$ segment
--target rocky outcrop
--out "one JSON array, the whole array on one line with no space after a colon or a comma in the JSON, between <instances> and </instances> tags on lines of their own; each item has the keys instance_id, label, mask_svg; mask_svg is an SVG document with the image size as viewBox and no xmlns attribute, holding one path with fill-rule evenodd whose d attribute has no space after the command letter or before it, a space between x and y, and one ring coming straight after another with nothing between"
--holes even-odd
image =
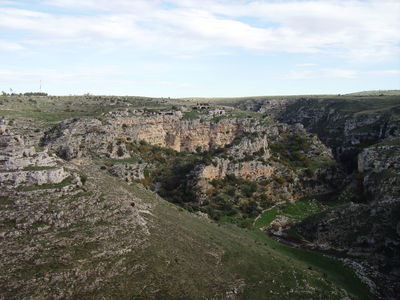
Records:
<instances>
[{"instance_id":1,"label":"rocky outcrop","mask_svg":"<svg viewBox=\"0 0 400 300\"><path fill-rule=\"evenodd\" d=\"M236 163L226 159L221 159L217 158L213 160L212 165L205 166L201 168L198 172L198 176L207 182L216 179L223 178L230 174L232 174L237 177L246 179L251 180L258 180L262 178L266 178L271 177L275 170L275 168L269 165L265 165L265 164L259 161L248 161Z\"/></svg>"},{"instance_id":2,"label":"rocky outcrop","mask_svg":"<svg viewBox=\"0 0 400 300\"><path fill-rule=\"evenodd\" d=\"M148 170L152 168L152 164L142 163L128 164L124 163L126 164L116 164L108 168L108 172L112 175L116 177L118 177L122 179L126 182L132 182L143 179L147 176L146 171L146 169L148 173Z\"/></svg>"},{"instance_id":3,"label":"rocky outcrop","mask_svg":"<svg viewBox=\"0 0 400 300\"><path fill-rule=\"evenodd\" d=\"M307 218L299 224L294 226L295 230L314 243L315 247L319 249L333 251L343 257L350 258L360 264L369 278L372 278L376 286L380 287L380 293L392 298L400 293L399 279L400 275L400 218L400 138L392 138L364 149L358 156L358 184L352 183L342 193L348 192L353 198L356 193L359 204L352 203L325 213Z\"/></svg>"},{"instance_id":4,"label":"rocky outcrop","mask_svg":"<svg viewBox=\"0 0 400 300\"><path fill-rule=\"evenodd\" d=\"M65 172L63 168L56 168L52 169L42 170L24 171L2 172L0 174L0 183L10 185L14 187L18 186L22 184L37 185L52 184L56 184L61 182L70 175L66 172Z\"/></svg>"},{"instance_id":5,"label":"rocky outcrop","mask_svg":"<svg viewBox=\"0 0 400 300\"><path fill-rule=\"evenodd\" d=\"M358 172L362 173L367 172L380 172L386 169L390 169L400 171L400 138L391 138L393 139L388 139L378 144L369 147L364 149L358 156Z\"/></svg>"},{"instance_id":6,"label":"rocky outcrop","mask_svg":"<svg viewBox=\"0 0 400 300\"><path fill-rule=\"evenodd\" d=\"M392 138L375 145L369 147L363 150L358 156L358 171L365 176L363 176L362 182L364 193L368 200L380 201L400 198L400 138Z\"/></svg>"},{"instance_id":7,"label":"rocky outcrop","mask_svg":"<svg viewBox=\"0 0 400 300\"><path fill-rule=\"evenodd\" d=\"M201 119L191 120L184 120L178 115L151 115L149 116L110 117L103 121L93 119L71 120L63 122L47 133L42 143L52 148L62 157L68 160L82 156L94 151L98 153L112 157L117 156L121 157L127 152L120 148L116 141L130 142L135 141L144 141L152 145L171 148L177 151L186 151L193 152L197 149L206 151L213 147L224 146L232 142L236 135L252 122L245 119L223 119L216 122Z\"/></svg>"},{"instance_id":8,"label":"rocky outcrop","mask_svg":"<svg viewBox=\"0 0 400 300\"><path fill-rule=\"evenodd\" d=\"M196 186L201 194L200 199L204 199L209 189L213 189L212 180L222 180L228 176L256 182L263 185L263 196L273 203L284 200L293 201L310 194L318 194L332 192L332 187L330 183L334 176L328 167L323 165L317 166L318 161L333 161L332 153L317 137L306 132L301 124L290 125L282 124L276 124L267 126L255 126L252 131L243 134L235 139L233 143L224 148L222 153L216 155L208 165L199 165L195 170ZM293 149L300 158L309 163L308 167L300 162L298 166L291 165L286 162L287 150L284 142L292 138L303 137L306 142L303 149ZM279 144L283 148L272 147ZM315 165L315 171L310 169Z\"/></svg>"},{"instance_id":9,"label":"rocky outcrop","mask_svg":"<svg viewBox=\"0 0 400 300\"><path fill-rule=\"evenodd\" d=\"M260 98L253 99L247 100L243 102L238 105L241 109L246 110L262 113L267 115L272 116L276 115L285 110L288 105L298 100L294 98L264 98L266 99Z\"/></svg>"},{"instance_id":10,"label":"rocky outcrop","mask_svg":"<svg viewBox=\"0 0 400 300\"><path fill-rule=\"evenodd\" d=\"M399 277L399 252L400 238L399 234L400 172L399 164L400 160L399 136L400 132L400 101L399 97L381 99L357 97L351 98L331 97L333 98L303 98L287 101L281 105L265 100L246 102L245 109L266 113L265 109L280 122L291 124L302 123L307 131L316 133L323 142L332 149L336 159L344 166L349 175L330 172L328 181L332 183L336 181L340 191L338 199L351 204L311 217L292 227L314 244L316 248L329 251L341 257L345 257L362 268L373 281L372 286L379 286L380 293L390 298L400 294Z\"/></svg>"},{"instance_id":11,"label":"rocky outcrop","mask_svg":"<svg viewBox=\"0 0 400 300\"><path fill-rule=\"evenodd\" d=\"M251 155L257 154L258 153L262 159L269 159L271 155L270 150L268 146L268 142L267 134L271 135L272 130L269 128L264 131L266 133L268 133L263 135L263 131L264 130L260 130L261 137L254 137L250 136L250 137L246 136L240 140L238 144L234 143L229 149L228 152L230 156L234 157L235 160L242 160Z\"/></svg>"},{"instance_id":12,"label":"rocky outcrop","mask_svg":"<svg viewBox=\"0 0 400 300\"><path fill-rule=\"evenodd\" d=\"M286 106L276 117L281 121L287 123L302 123L308 131L317 133L320 139L327 145L332 148L336 157L346 163L352 171L357 167L356 156L364 148L386 138L391 137L399 136L400 132L400 119L394 117L397 113L396 102L398 105L398 101L394 99L388 109L383 106L380 111L377 105L372 102L365 103L360 100L348 100L330 99L302 98Z\"/></svg>"},{"instance_id":13,"label":"rocky outcrop","mask_svg":"<svg viewBox=\"0 0 400 300\"><path fill-rule=\"evenodd\" d=\"M22 137L14 134L7 129L6 120L1 120L0 137L0 147L1 151L0 158L0 183L6 188L14 188L22 184L32 185L55 184L59 183L71 175L58 165L58 159L50 156L46 151L37 152L34 147L26 146Z\"/></svg>"},{"instance_id":14,"label":"rocky outcrop","mask_svg":"<svg viewBox=\"0 0 400 300\"><path fill-rule=\"evenodd\" d=\"M341 257L347 257L361 264L365 269L368 276L381 288L380 292L388 297L399 295L400 289L399 281L400 259L400 233L398 229L400 228L399 216L400 210L400 199L381 201L374 204L352 204L329 211L320 215L309 217L299 224L292 227L308 240L313 242L317 249L328 250L333 254L337 253Z\"/></svg>"}]
</instances>

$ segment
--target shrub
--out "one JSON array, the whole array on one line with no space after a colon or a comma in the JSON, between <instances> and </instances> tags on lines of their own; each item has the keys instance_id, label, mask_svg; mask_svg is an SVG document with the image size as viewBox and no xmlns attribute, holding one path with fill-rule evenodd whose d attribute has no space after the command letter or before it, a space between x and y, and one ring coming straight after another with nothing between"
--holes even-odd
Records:
<instances>
[{"instance_id":1,"label":"shrub","mask_svg":"<svg viewBox=\"0 0 400 300\"><path fill-rule=\"evenodd\" d=\"M85 184L87 181L88 177L85 175L81 175L80 178L83 185L85 185Z\"/></svg>"},{"instance_id":2,"label":"shrub","mask_svg":"<svg viewBox=\"0 0 400 300\"><path fill-rule=\"evenodd\" d=\"M283 184L287 182L287 179L284 177L277 177L275 178L276 182L278 182L279 184Z\"/></svg>"},{"instance_id":3,"label":"shrub","mask_svg":"<svg viewBox=\"0 0 400 300\"><path fill-rule=\"evenodd\" d=\"M194 111L189 111L191 112L184 112L182 119L185 120L191 120L198 119L199 117L199 116L198 112Z\"/></svg>"},{"instance_id":4,"label":"shrub","mask_svg":"<svg viewBox=\"0 0 400 300\"><path fill-rule=\"evenodd\" d=\"M124 151L120 145L117 150L117 154L120 158L121 157L124 155Z\"/></svg>"},{"instance_id":5,"label":"shrub","mask_svg":"<svg viewBox=\"0 0 400 300\"><path fill-rule=\"evenodd\" d=\"M241 192L247 197L251 197L253 194L253 193L257 191L257 184L254 182L250 182L248 183L247 183L240 185Z\"/></svg>"},{"instance_id":6,"label":"shrub","mask_svg":"<svg viewBox=\"0 0 400 300\"><path fill-rule=\"evenodd\" d=\"M225 188L224 193L232 197L235 195L236 191L236 190L233 186L229 186Z\"/></svg>"},{"instance_id":7,"label":"shrub","mask_svg":"<svg viewBox=\"0 0 400 300\"><path fill-rule=\"evenodd\" d=\"M311 168L307 168L305 171L306 175L310 177L313 177L315 173L314 172Z\"/></svg>"},{"instance_id":8,"label":"shrub","mask_svg":"<svg viewBox=\"0 0 400 300\"><path fill-rule=\"evenodd\" d=\"M113 143L110 142L107 147L107 151L110 153L114 152L113 151Z\"/></svg>"},{"instance_id":9,"label":"shrub","mask_svg":"<svg viewBox=\"0 0 400 300\"><path fill-rule=\"evenodd\" d=\"M238 225L242 228L251 229L253 225L253 219L247 218L240 220Z\"/></svg>"}]
</instances>

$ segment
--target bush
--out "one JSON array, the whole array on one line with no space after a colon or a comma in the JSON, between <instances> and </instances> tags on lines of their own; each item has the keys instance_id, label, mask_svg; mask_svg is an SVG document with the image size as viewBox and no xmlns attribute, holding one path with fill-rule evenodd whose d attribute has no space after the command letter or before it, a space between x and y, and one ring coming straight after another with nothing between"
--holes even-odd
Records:
<instances>
[{"instance_id":1,"label":"bush","mask_svg":"<svg viewBox=\"0 0 400 300\"><path fill-rule=\"evenodd\" d=\"M287 179L284 177L277 177L275 178L276 182L277 182L282 185L283 184L287 182Z\"/></svg>"},{"instance_id":2,"label":"bush","mask_svg":"<svg viewBox=\"0 0 400 300\"><path fill-rule=\"evenodd\" d=\"M117 150L117 154L120 158L121 157L124 155L124 152L121 146L119 146Z\"/></svg>"},{"instance_id":3,"label":"bush","mask_svg":"<svg viewBox=\"0 0 400 300\"><path fill-rule=\"evenodd\" d=\"M113 143L110 142L107 147L107 151L110 153L114 152L113 151Z\"/></svg>"},{"instance_id":4,"label":"bush","mask_svg":"<svg viewBox=\"0 0 400 300\"><path fill-rule=\"evenodd\" d=\"M191 112L184 112L183 115L182 119L185 120L191 120L198 119L199 117L199 116L198 112L194 111L189 111Z\"/></svg>"},{"instance_id":5,"label":"bush","mask_svg":"<svg viewBox=\"0 0 400 300\"><path fill-rule=\"evenodd\" d=\"M242 228L251 229L253 225L253 219L246 218L241 220L240 220L238 225Z\"/></svg>"},{"instance_id":6,"label":"bush","mask_svg":"<svg viewBox=\"0 0 400 300\"><path fill-rule=\"evenodd\" d=\"M233 186L229 186L225 188L224 193L232 197L236 194L236 190Z\"/></svg>"},{"instance_id":7,"label":"bush","mask_svg":"<svg viewBox=\"0 0 400 300\"><path fill-rule=\"evenodd\" d=\"M85 175L81 175L80 178L83 185L85 185L85 184L87 181L88 177Z\"/></svg>"},{"instance_id":8,"label":"bush","mask_svg":"<svg viewBox=\"0 0 400 300\"><path fill-rule=\"evenodd\" d=\"M311 168L307 168L305 171L305 172L308 177L312 177L316 174L314 172Z\"/></svg>"},{"instance_id":9,"label":"bush","mask_svg":"<svg viewBox=\"0 0 400 300\"><path fill-rule=\"evenodd\" d=\"M250 182L248 183L247 183L240 185L241 192L247 197L251 197L257 190L257 184L254 182Z\"/></svg>"}]
</instances>

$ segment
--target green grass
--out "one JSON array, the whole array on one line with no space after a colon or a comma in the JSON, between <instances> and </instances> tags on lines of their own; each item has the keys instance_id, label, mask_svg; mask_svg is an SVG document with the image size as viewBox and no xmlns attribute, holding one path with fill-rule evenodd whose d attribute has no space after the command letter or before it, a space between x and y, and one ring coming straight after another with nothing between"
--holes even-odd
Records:
<instances>
[{"instance_id":1,"label":"green grass","mask_svg":"<svg viewBox=\"0 0 400 300\"><path fill-rule=\"evenodd\" d=\"M41 146L37 145L35 145L34 148L36 152L41 152L45 150L45 148Z\"/></svg>"},{"instance_id":2,"label":"green grass","mask_svg":"<svg viewBox=\"0 0 400 300\"><path fill-rule=\"evenodd\" d=\"M238 110L228 111L225 115L215 117L210 120L213 122L219 122L220 120L227 119L233 119L235 118L240 119L249 118L260 119L262 115L261 113L248 111Z\"/></svg>"},{"instance_id":3,"label":"green grass","mask_svg":"<svg viewBox=\"0 0 400 300\"><path fill-rule=\"evenodd\" d=\"M86 175L90 178L86 187L89 192L95 192L90 197L104 197L109 205L115 208L119 207L131 196L133 201L149 207L150 213L140 213L146 220L149 233L141 243L135 245L140 230L129 223L136 215L111 214L115 209L106 210L103 206L91 206L89 219L78 220L67 228L54 228L55 236L41 232L19 238L18 242L22 242L28 246L43 245L36 254L19 264L14 278L23 279L28 283L34 278L40 281L45 277L58 276L61 272L66 280L45 283L46 292L51 293L68 288L73 281L73 298L81 299L227 299L226 292L239 288L237 299L342 299L346 295L337 288L343 288L359 299L373 299L364 286L359 283L351 271L341 266L339 262L307 251L288 248L271 240L261 232L239 228L233 224L212 222L183 210L134 184L128 185L95 169ZM82 282L74 282L68 274L76 274L76 270L85 274ZM80 287L100 280L101 284L98 288L87 291ZM5 291L6 296L25 296L25 291ZM60 202L66 214L65 199L53 199ZM83 215L87 208L83 204ZM115 230L117 234L106 234Z\"/></svg>"},{"instance_id":4,"label":"green grass","mask_svg":"<svg viewBox=\"0 0 400 300\"><path fill-rule=\"evenodd\" d=\"M0 196L0 206L3 205L8 205L12 203L9 197L5 196Z\"/></svg>"},{"instance_id":5,"label":"green grass","mask_svg":"<svg viewBox=\"0 0 400 300\"><path fill-rule=\"evenodd\" d=\"M355 274L351 269L345 266L339 261L333 258L318 252L309 250L294 248L279 243L271 239L261 232L253 232L258 237L260 241L264 241L281 253L299 261L320 273L322 277L328 278L335 282L339 286L343 288L353 295L355 295L360 299L376 299L376 297L370 293L368 289Z\"/></svg>"},{"instance_id":6,"label":"green grass","mask_svg":"<svg viewBox=\"0 0 400 300\"><path fill-rule=\"evenodd\" d=\"M381 142L375 145L378 146L396 146L400 147L400 138L396 137L397 138L386 139Z\"/></svg>"},{"instance_id":7,"label":"green grass","mask_svg":"<svg viewBox=\"0 0 400 300\"><path fill-rule=\"evenodd\" d=\"M124 267L132 268L139 263L146 263L146 271L118 276L113 279L112 284L105 284L101 290L96 291L96 295L108 296L120 299L132 299L133 294L139 299L148 297L152 286L157 286L157 297L164 299L189 299L208 298L226 289L228 284L235 282L240 278L245 283L244 288L237 299L308 299L315 297L323 299L338 299L343 297L332 293L336 285L346 290L358 299L374 299L349 269L345 268L337 261L303 250L293 249L280 245L258 231L242 229L233 224L208 221L194 215L170 203L160 199L152 193L137 186L123 184L132 194L153 206L150 222L154 224L151 228L148 245L143 251L138 250L133 253L124 255ZM113 179L101 186L106 194L107 186L115 184ZM303 285L314 287L312 294L305 292L308 288ZM290 296L286 293L293 288L294 294ZM138 291L139 286L148 287ZM225 294L221 294L219 298L223 299ZM95 299L95 295L89 299Z\"/></svg>"},{"instance_id":8,"label":"green grass","mask_svg":"<svg viewBox=\"0 0 400 300\"><path fill-rule=\"evenodd\" d=\"M71 200L76 200L80 198L87 197L89 197L93 195L93 192L89 191L85 192L86 191L81 191L77 193L68 197L68 198L71 202Z\"/></svg>"},{"instance_id":9,"label":"green grass","mask_svg":"<svg viewBox=\"0 0 400 300\"><path fill-rule=\"evenodd\" d=\"M386 96L389 95L391 96L396 95L400 95L400 90L372 90L370 91L366 91L351 93L345 95L348 96L378 96L382 95Z\"/></svg>"},{"instance_id":10,"label":"green grass","mask_svg":"<svg viewBox=\"0 0 400 300\"><path fill-rule=\"evenodd\" d=\"M23 171L39 171L55 169L57 167L51 166L30 166L25 168L24 167Z\"/></svg>"},{"instance_id":11,"label":"green grass","mask_svg":"<svg viewBox=\"0 0 400 300\"><path fill-rule=\"evenodd\" d=\"M183 115L182 119L185 120L190 120L199 119L200 117L199 113L196 111L191 111L187 112L184 112Z\"/></svg>"},{"instance_id":12,"label":"green grass","mask_svg":"<svg viewBox=\"0 0 400 300\"><path fill-rule=\"evenodd\" d=\"M20 191L26 192L39 190L54 189L61 188L70 185L72 180L72 177L67 177L61 182L57 184L45 184L41 185L25 186L17 188Z\"/></svg>"},{"instance_id":13,"label":"green grass","mask_svg":"<svg viewBox=\"0 0 400 300\"><path fill-rule=\"evenodd\" d=\"M106 164L135 164L139 162L140 160L140 158L136 157L129 157L131 158L117 159L110 159L112 158L106 159L101 160Z\"/></svg>"},{"instance_id":14,"label":"green grass","mask_svg":"<svg viewBox=\"0 0 400 300\"><path fill-rule=\"evenodd\" d=\"M312 170L323 169L335 166L337 165L337 162L333 159L326 158L322 159L320 159L316 158L318 159L313 159L311 162L311 168Z\"/></svg>"},{"instance_id":15,"label":"green grass","mask_svg":"<svg viewBox=\"0 0 400 300\"><path fill-rule=\"evenodd\" d=\"M341 203L326 202L330 205L323 205L310 197L306 197L293 203L288 203L278 207L275 207L263 212L260 217L255 220L252 229L246 232L255 237L257 241L261 244L267 245L280 253L285 255L291 259L298 261L306 265L308 269L315 270L324 278L330 279L353 295L357 295L361 299L375 299L375 296L370 293L366 287L357 277L352 270L342 264L342 263L335 259L314 251L294 248L281 244L269 238L266 234L262 233L259 229L269 224L279 215L287 216L291 221L298 221L330 207L339 205ZM231 217L224 217L219 220L225 222L232 223L237 225L237 220ZM287 233L291 236L298 239L303 239L297 232L293 231ZM321 195L314 198L323 198Z\"/></svg>"},{"instance_id":16,"label":"green grass","mask_svg":"<svg viewBox=\"0 0 400 300\"><path fill-rule=\"evenodd\" d=\"M373 179L381 180L381 181L390 179L391 178L396 178L400 177L400 173L393 170L387 169L385 169L380 172L379 173L375 172L372 173L371 176Z\"/></svg>"},{"instance_id":17,"label":"green grass","mask_svg":"<svg viewBox=\"0 0 400 300\"><path fill-rule=\"evenodd\" d=\"M23 119L34 119L39 121L43 121L46 123L54 124L70 118L78 118L82 117L91 116L91 113L81 112L58 112L60 111L52 112L35 111L25 110L14 111L10 110L0 110L0 115L4 116L8 118Z\"/></svg>"},{"instance_id":18,"label":"green grass","mask_svg":"<svg viewBox=\"0 0 400 300\"><path fill-rule=\"evenodd\" d=\"M275 207L264 212L255 220L254 225L255 228L261 228L269 225L277 216L279 212L278 208Z\"/></svg>"},{"instance_id":19,"label":"green grass","mask_svg":"<svg viewBox=\"0 0 400 300\"><path fill-rule=\"evenodd\" d=\"M333 199L326 200L327 195L315 195L313 196L305 197L298 200L292 203L286 203L273 208L269 209L265 211L255 220L254 224L254 228L261 228L267 226L279 215L288 217L290 221L295 222L301 221L307 217L331 208L344 204L340 201L336 201Z\"/></svg>"},{"instance_id":20,"label":"green grass","mask_svg":"<svg viewBox=\"0 0 400 300\"><path fill-rule=\"evenodd\" d=\"M307 198L303 198L294 202L293 204L289 204L285 206L281 209L281 212L291 220L295 221L299 221L322 210L323 209L320 204Z\"/></svg>"}]
</instances>

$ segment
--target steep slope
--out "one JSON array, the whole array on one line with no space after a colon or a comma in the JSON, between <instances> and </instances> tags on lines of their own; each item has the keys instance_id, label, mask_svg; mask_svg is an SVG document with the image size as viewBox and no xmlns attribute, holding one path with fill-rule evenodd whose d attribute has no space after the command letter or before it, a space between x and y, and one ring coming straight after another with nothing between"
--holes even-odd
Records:
<instances>
[{"instance_id":1,"label":"steep slope","mask_svg":"<svg viewBox=\"0 0 400 300\"><path fill-rule=\"evenodd\" d=\"M343 162L349 169L353 170L357 167L356 162L357 154L364 148L388 137L394 136L398 136L400 131L400 96L368 97L343 97L332 98L302 98L290 104L278 115L278 119L286 123L302 123L309 131L317 133L320 139L334 151L335 156Z\"/></svg>"},{"instance_id":2,"label":"steep slope","mask_svg":"<svg viewBox=\"0 0 400 300\"><path fill-rule=\"evenodd\" d=\"M350 260L359 272L371 279L370 283L386 297L397 299L400 292L399 279L399 257L398 248L400 244L399 221L400 178L399 171L400 151L399 147L400 123L400 97L394 93L386 96L382 93L371 95L362 93L358 95L292 98L283 101L270 99L248 101L239 105L253 111L267 111L282 122L290 124L300 123L310 132L314 132L325 144L331 148L338 162L348 174L342 174L335 198L344 205L310 217L297 224L284 224L285 216L278 216L276 222L281 231L286 226L283 234L304 238L316 248Z\"/></svg>"},{"instance_id":3,"label":"steep slope","mask_svg":"<svg viewBox=\"0 0 400 300\"><path fill-rule=\"evenodd\" d=\"M52 299L73 298L98 299L103 297L107 299L199 299L203 298L224 299L228 298L247 299L280 299L284 297L299 299L336 299L345 297L346 292L336 287L335 277L322 277L319 270L314 271L309 265L283 255L268 241L259 241L248 232L231 226L223 226L181 210L159 198L155 195L134 185L128 186L90 166L84 166L87 181L83 187L75 187L70 190L48 187L35 193L2 193L1 214L2 225L1 230L1 297L8 299ZM345 284L346 277L339 284Z\"/></svg>"},{"instance_id":4,"label":"steep slope","mask_svg":"<svg viewBox=\"0 0 400 300\"><path fill-rule=\"evenodd\" d=\"M389 297L396 297L400 292L399 278L400 262L400 162L400 138L391 138L364 149L358 156L358 170L361 178L357 190L363 200L361 203L346 205L306 219L293 228L320 249L333 251L360 263L364 272L374 279L381 293Z\"/></svg>"}]
</instances>

